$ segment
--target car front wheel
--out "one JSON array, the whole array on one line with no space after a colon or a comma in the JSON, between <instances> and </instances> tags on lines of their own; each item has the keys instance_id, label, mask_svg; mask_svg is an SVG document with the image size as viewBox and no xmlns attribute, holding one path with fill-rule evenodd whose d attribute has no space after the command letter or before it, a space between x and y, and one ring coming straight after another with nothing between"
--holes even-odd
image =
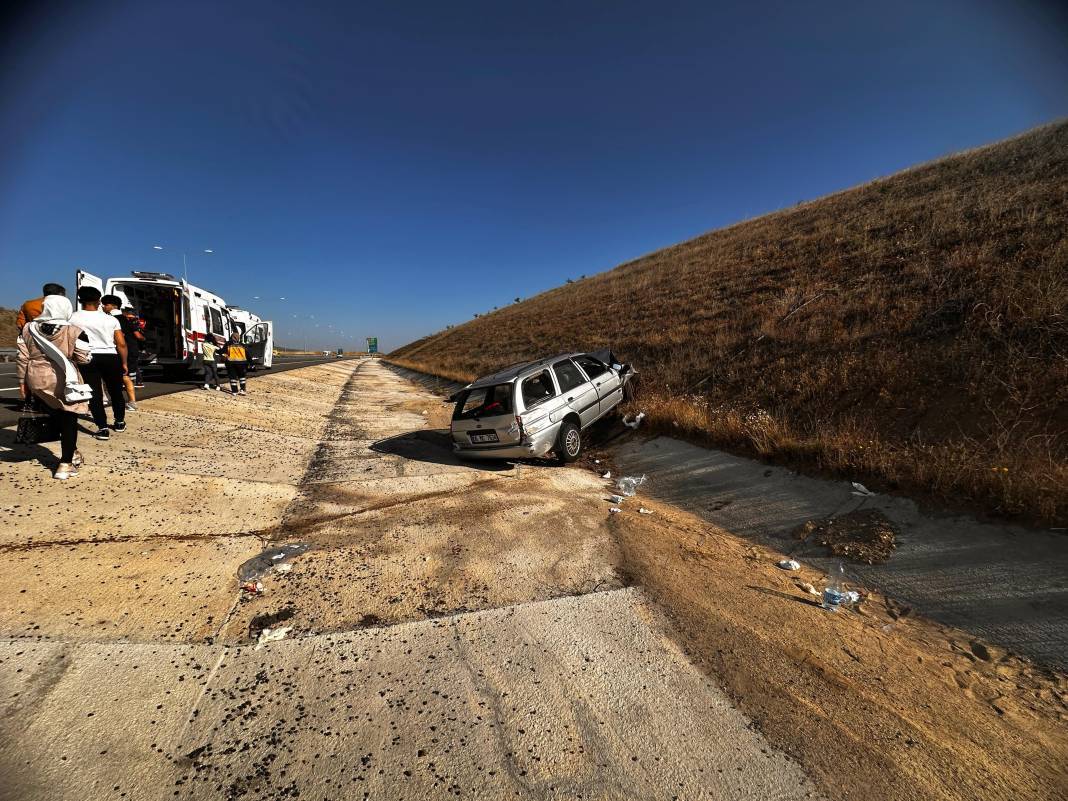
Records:
<instances>
[{"instance_id":1,"label":"car front wheel","mask_svg":"<svg viewBox=\"0 0 1068 801\"><path fill-rule=\"evenodd\" d=\"M575 462L581 453L582 443L581 434L578 425L571 421L565 421L559 430L556 444L554 449L559 460L563 463Z\"/></svg>"}]
</instances>

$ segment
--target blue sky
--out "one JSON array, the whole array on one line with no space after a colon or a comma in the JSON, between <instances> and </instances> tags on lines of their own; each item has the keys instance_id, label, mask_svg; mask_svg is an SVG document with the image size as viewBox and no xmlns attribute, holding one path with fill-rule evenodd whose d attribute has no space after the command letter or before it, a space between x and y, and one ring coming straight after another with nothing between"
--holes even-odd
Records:
<instances>
[{"instance_id":1,"label":"blue sky","mask_svg":"<svg viewBox=\"0 0 1068 801\"><path fill-rule=\"evenodd\" d=\"M692 236L1068 115L1068 16L1053 3L1006 2L532 3L165 3L140 1L87 4L76 10L35 3L5 20L0 48L0 304L10 306L36 294L46 279L72 284L76 266L107 276L138 269L180 270L180 250L189 251L190 280L278 321L283 343L336 344L330 325L354 338L377 335L385 349L583 274L591 274Z\"/></svg>"}]
</instances>

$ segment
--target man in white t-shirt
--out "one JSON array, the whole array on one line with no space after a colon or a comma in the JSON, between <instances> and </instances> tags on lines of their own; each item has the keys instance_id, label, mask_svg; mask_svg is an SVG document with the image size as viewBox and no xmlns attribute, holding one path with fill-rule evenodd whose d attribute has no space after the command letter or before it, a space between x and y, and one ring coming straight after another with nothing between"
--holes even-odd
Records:
<instances>
[{"instance_id":1,"label":"man in white t-shirt","mask_svg":"<svg viewBox=\"0 0 1068 801\"><path fill-rule=\"evenodd\" d=\"M114 415L113 429L117 432L125 432L125 400L123 394L123 376L126 372L127 348L119 322L115 317L100 310L101 291L91 287L80 287L76 293L81 309L72 315L70 322L81 329L89 344L91 359L88 364L81 366L82 376L94 394L89 403L90 411L98 430L93 434L97 439L106 440L111 437L103 400L102 385L106 388Z\"/></svg>"}]
</instances>

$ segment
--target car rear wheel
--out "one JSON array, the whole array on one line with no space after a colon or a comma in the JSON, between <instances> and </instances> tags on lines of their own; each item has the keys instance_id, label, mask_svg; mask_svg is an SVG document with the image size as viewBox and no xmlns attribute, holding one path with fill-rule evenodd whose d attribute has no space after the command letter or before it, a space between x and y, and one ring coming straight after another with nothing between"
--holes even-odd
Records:
<instances>
[{"instance_id":1,"label":"car rear wheel","mask_svg":"<svg viewBox=\"0 0 1068 801\"><path fill-rule=\"evenodd\" d=\"M557 456L562 463L574 462L581 455L582 443L581 434L578 425L571 421L565 421L561 426L554 449Z\"/></svg>"}]
</instances>

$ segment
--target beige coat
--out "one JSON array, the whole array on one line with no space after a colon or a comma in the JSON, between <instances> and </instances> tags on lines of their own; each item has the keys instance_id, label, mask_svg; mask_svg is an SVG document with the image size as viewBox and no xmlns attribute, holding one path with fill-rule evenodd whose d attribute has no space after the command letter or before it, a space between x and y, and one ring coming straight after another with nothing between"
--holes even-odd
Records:
<instances>
[{"instance_id":1,"label":"beige coat","mask_svg":"<svg viewBox=\"0 0 1068 801\"><path fill-rule=\"evenodd\" d=\"M18 339L17 369L19 380L27 385L29 390L51 408L73 412L79 414L88 414L88 402L68 404L62 400L62 389L65 383L63 371L50 360L31 337L27 335ZM76 365L88 363L90 357L87 352L74 348L82 329L72 325L62 325L48 339ZM57 397L57 386L61 393Z\"/></svg>"}]
</instances>

